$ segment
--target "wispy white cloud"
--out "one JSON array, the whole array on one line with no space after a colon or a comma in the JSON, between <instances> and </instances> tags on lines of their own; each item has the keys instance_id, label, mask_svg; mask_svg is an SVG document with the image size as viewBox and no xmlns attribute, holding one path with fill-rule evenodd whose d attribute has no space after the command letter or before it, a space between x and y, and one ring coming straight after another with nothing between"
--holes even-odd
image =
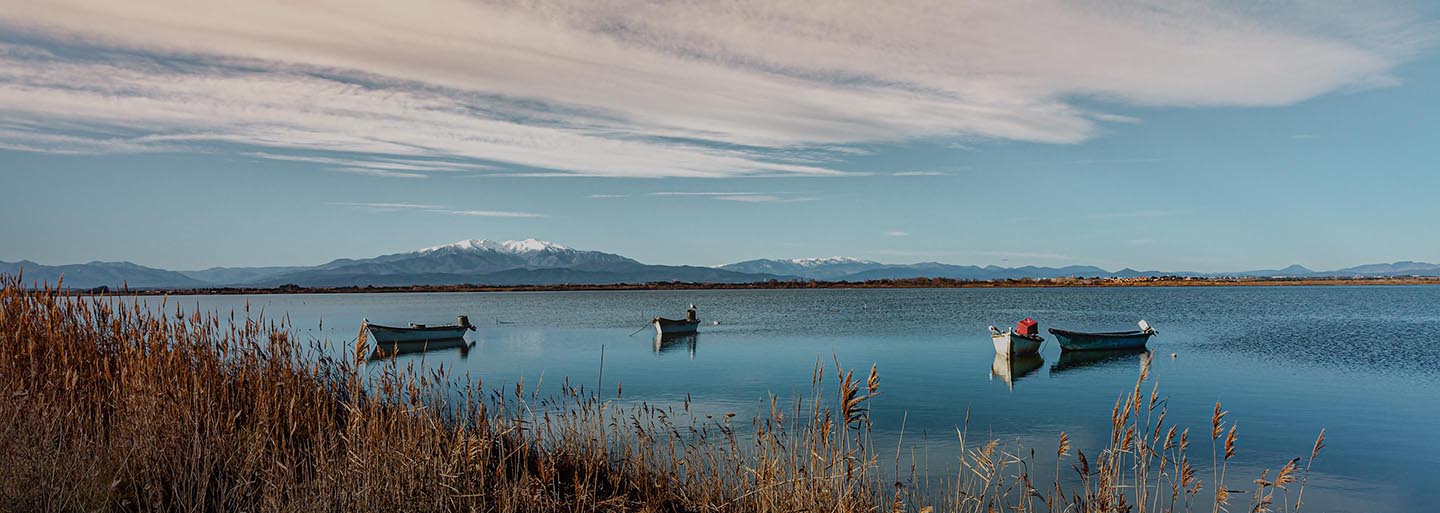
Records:
<instances>
[{"instance_id":1,"label":"wispy white cloud","mask_svg":"<svg viewBox=\"0 0 1440 513\"><path fill-rule=\"evenodd\" d=\"M428 175L420 173L394 171L365 167L335 167L327 169L334 171L352 174L391 178L401 178L418 179L427 178Z\"/></svg>"},{"instance_id":2,"label":"wispy white cloud","mask_svg":"<svg viewBox=\"0 0 1440 513\"><path fill-rule=\"evenodd\" d=\"M817 201L820 199L813 197L791 196L784 196L761 194L752 194L750 195L739 195L719 196L713 197L718 200L751 203L796 203Z\"/></svg>"},{"instance_id":3,"label":"wispy white cloud","mask_svg":"<svg viewBox=\"0 0 1440 513\"><path fill-rule=\"evenodd\" d=\"M542 218L547 216L540 214L527 212L509 211L483 210L465 210L443 209L437 209L430 212L452 215L470 217L522 218Z\"/></svg>"},{"instance_id":4,"label":"wispy white cloud","mask_svg":"<svg viewBox=\"0 0 1440 513\"><path fill-rule=\"evenodd\" d=\"M708 197L716 200L749 203L791 203L817 201L817 197L799 196L792 192L737 192L715 191L662 191L649 193L648 196L667 197Z\"/></svg>"},{"instance_id":5,"label":"wispy white cloud","mask_svg":"<svg viewBox=\"0 0 1440 513\"><path fill-rule=\"evenodd\" d=\"M1094 112L1089 115L1094 119L1101 121L1120 123L1133 124L1143 122L1140 118L1125 115Z\"/></svg>"},{"instance_id":6,"label":"wispy white cloud","mask_svg":"<svg viewBox=\"0 0 1440 513\"><path fill-rule=\"evenodd\" d=\"M327 202L328 205L359 208L375 212L416 211L438 214L472 217L521 218L542 218L547 216L541 214L516 211L482 210L476 210L456 209L440 205L394 202Z\"/></svg>"},{"instance_id":7,"label":"wispy white cloud","mask_svg":"<svg viewBox=\"0 0 1440 513\"><path fill-rule=\"evenodd\" d=\"M252 152L245 155L250 157L267 160L312 164L316 164L323 169L366 175L405 178L427 178L429 173L468 171L482 171L493 167L469 163L460 163L429 160L386 158L376 158L334 157L269 153L265 152Z\"/></svg>"},{"instance_id":8,"label":"wispy white cloud","mask_svg":"<svg viewBox=\"0 0 1440 513\"><path fill-rule=\"evenodd\" d=\"M735 195L713 196L718 200L739 202L752 203L759 203L780 202L785 200L779 196L773 195L751 194L745 195Z\"/></svg>"},{"instance_id":9,"label":"wispy white cloud","mask_svg":"<svg viewBox=\"0 0 1440 513\"><path fill-rule=\"evenodd\" d=\"M407 210L422 210L441 209L446 207L435 205L411 203L381 202L327 202L328 205L351 207L356 207L384 211Z\"/></svg>"},{"instance_id":10,"label":"wispy white cloud","mask_svg":"<svg viewBox=\"0 0 1440 513\"><path fill-rule=\"evenodd\" d=\"M585 197L595 199L608 199L627 198L631 196L627 194L591 194Z\"/></svg>"},{"instance_id":11,"label":"wispy white cloud","mask_svg":"<svg viewBox=\"0 0 1440 513\"><path fill-rule=\"evenodd\" d=\"M1434 30L1409 7L1350 1L1249 4L1126 0L1102 7L1052 0L1017 6L1007 2L916 0L878 6L858 0L799 5L758 0L638 3L623 0L507 2L431 1L422 9L383 0L335 2L147 0L0 0L0 26L25 38L0 45L0 147L30 151L75 152L169 151L241 145L270 154L335 153L328 157L406 165L393 159L462 161L512 176L709 177L843 174L826 166L826 155L843 158L863 145L921 138L1077 143L1100 134L1099 124L1136 122L1136 118L1080 106L1083 98L1146 106L1284 106L1334 91L1394 84L1391 70L1432 41ZM408 163L424 170L337 163L333 168L370 169L404 176L448 171L443 164ZM68 51L50 53L35 40L63 41Z\"/></svg>"},{"instance_id":12,"label":"wispy white cloud","mask_svg":"<svg viewBox=\"0 0 1440 513\"><path fill-rule=\"evenodd\" d=\"M512 119L517 113L491 116L475 114L470 95L407 84L377 87L284 68L260 71L237 65L155 66L144 59L122 57L90 61L15 59L0 42L0 110L10 122L6 128L23 136L9 138L7 146L27 150L110 152L151 149L155 151L235 145L264 149L244 152L250 157L316 164L337 171L409 178L436 172L461 171L484 172L500 163L534 170L533 175L724 177L773 174L796 175L840 175L844 173L808 164L771 159L747 150L727 149L693 143L662 142L635 135L615 136L630 129L616 122L578 117L561 121L523 122ZM84 135L67 133L80 126Z\"/></svg>"},{"instance_id":13,"label":"wispy white cloud","mask_svg":"<svg viewBox=\"0 0 1440 513\"><path fill-rule=\"evenodd\" d=\"M906 237L911 234L905 231L896 230L892 230L885 233L886 236L893 237Z\"/></svg>"},{"instance_id":14,"label":"wispy white cloud","mask_svg":"<svg viewBox=\"0 0 1440 513\"><path fill-rule=\"evenodd\" d=\"M940 171L905 171L901 172L892 173L893 176L902 177L911 177L934 176L944 176L948 174Z\"/></svg>"}]
</instances>

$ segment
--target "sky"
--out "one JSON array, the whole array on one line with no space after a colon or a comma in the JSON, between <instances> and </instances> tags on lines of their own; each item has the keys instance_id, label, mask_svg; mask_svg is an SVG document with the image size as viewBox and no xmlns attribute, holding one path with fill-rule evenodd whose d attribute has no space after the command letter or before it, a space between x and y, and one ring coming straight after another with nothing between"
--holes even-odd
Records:
<instances>
[{"instance_id":1,"label":"sky","mask_svg":"<svg viewBox=\"0 0 1440 513\"><path fill-rule=\"evenodd\" d=\"M750 259L849 256L889 262L1106 267L1209 272L1305 265L1318 270L1397 260L1440 261L1440 143L1440 6L1430 2L902 1L489 2L465 0L390 1L0 0L0 260L53 264L120 260L169 269L313 264L417 249L463 239L543 239L660 264L715 265Z\"/></svg>"}]
</instances>

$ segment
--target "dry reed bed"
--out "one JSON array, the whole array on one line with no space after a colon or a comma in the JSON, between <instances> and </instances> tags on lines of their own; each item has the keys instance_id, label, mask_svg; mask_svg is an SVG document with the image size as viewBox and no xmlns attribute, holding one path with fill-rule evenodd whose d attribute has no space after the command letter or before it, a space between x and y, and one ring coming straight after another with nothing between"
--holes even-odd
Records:
<instances>
[{"instance_id":1,"label":"dry reed bed","mask_svg":"<svg viewBox=\"0 0 1440 513\"><path fill-rule=\"evenodd\" d=\"M770 408L746 422L691 413L688 401L675 409L599 397L567 382L558 396L541 397L536 389L491 390L435 371L333 360L293 340L282 327L235 315L157 314L136 302L22 289L12 276L0 292L0 389L9 396L0 405L0 510L11 511L707 511L1058 511L1215 511L1243 506L1250 511L1299 511L1305 477L1323 442L1323 431L1306 460L1297 458L1261 475L1241 491L1222 487L1209 494L1189 458L1190 432L1165 423L1165 402L1143 368L1134 388L1115 403L1109 444L1087 455L1059 434L1054 473L1036 467L1034 452L1017 456L997 441L971 444L959 430L963 449L958 472L939 491L899 487L881 469L881 449L873 447L866 404L881 389L878 368L861 375L817 362L810 393L786 402L772 397ZM1237 432L1217 403L1210 428L1215 481L1233 485L1224 473L1236 450Z\"/></svg>"}]
</instances>

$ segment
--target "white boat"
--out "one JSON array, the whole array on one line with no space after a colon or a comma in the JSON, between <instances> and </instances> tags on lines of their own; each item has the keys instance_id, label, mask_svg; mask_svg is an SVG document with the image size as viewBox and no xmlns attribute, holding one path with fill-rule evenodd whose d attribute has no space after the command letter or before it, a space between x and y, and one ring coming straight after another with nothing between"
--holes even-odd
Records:
<instances>
[{"instance_id":1,"label":"white boat","mask_svg":"<svg viewBox=\"0 0 1440 513\"><path fill-rule=\"evenodd\" d=\"M992 334L992 339L997 355L1008 358L1013 356L1037 354L1045 339L1039 335L1025 335L1009 330L1002 332L993 326L988 327Z\"/></svg>"},{"instance_id":2,"label":"white boat","mask_svg":"<svg viewBox=\"0 0 1440 513\"><path fill-rule=\"evenodd\" d=\"M660 317L655 317L651 322L659 335L689 334L698 332L699 321L695 305L691 304L687 311L686 319L672 319Z\"/></svg>"},{"instance_id":3,"label":"white boat","mask_svg":"<svg viewBox=\"0 0 1440 513\"><path fill-rule=\"evenodd\" d=\"M697 333L700 322L698 319L694 320L680 320L657 317L652 320L652 321L658 335L692 334Z\"/></svg>"},{"instance_id":4,"label":"white boat","mask_svg":"<svg viewBox=\"0 0 1440 513\"><path fill-rule=\"evenodd\" d=\"M365 321L363 329L367 331L376 345L393 345L402 344L411 345L442 341L451 341L463 338L466 331L472 331L476 329L469 321L467 316L460 315L455 324L431 326L413 323L406 327L388 326L375 324Z\"/></svg>"}]
</instances>

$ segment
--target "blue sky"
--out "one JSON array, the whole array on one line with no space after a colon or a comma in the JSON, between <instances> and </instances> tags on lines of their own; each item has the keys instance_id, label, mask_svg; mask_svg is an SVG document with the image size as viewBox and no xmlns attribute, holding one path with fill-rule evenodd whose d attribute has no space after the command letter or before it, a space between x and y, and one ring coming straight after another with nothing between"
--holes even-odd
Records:
<instances>
[{"instance_id":1,"label":"blue sky","mask_svg":"<svg viewBox=\"0 0 1440 513\"><path fill-rule=\"evenodd\" d=\"M870 2L802 6L765 2L659 4L623 2L509 4L436 0L421 7L363 1L328 4L0 0L0 259L56 263L122 259L164 268L308 264L408 250L469 238L540 238L657 263L711 265L762 257L852 256L883 261L1220 271L1302 265L1321 269L1392 260L1440 260L1439 204L1440 56L1435 50L1437 9L1423 3L1275 2L1271 3L1039 2L1017 11L1004 2L900 2L878 12Z\"/></svg>"}]
</instances>

